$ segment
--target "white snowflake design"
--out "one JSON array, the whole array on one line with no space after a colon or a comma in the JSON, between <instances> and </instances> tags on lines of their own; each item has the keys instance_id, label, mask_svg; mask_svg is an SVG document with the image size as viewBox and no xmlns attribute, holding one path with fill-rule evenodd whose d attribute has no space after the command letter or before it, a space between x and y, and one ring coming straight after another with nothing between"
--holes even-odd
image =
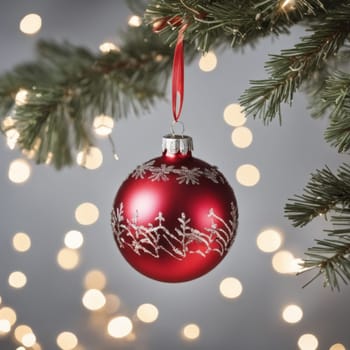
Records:
<instances>
[{"instance_id":1,"label":"white snowflake design","mask_svg":"<svg viewBox=\"0 0 350 350\"><path fill-rule=\"evenodd\" d=\"M133 178L138 179L140 178L143 179L147 171L149 171L152 169L152 165L153 165L155 161L153 160L138 166L131 175Z\"/></svg>"},{"instance_id":2,"label":"white snowflake design","mask_svg":"<svg viewBox=\"0 0 350 350\"><path fill-rule=\"evenodd\" d=\"M219 180L221 183L225 183L225 179L224 178L220 173L216 167L211 167L213 168L208 168L204 169L204 175L209 179L215 183L219 183Z\"/></svg>"},{"instance_id":3,"label":"white snowflake design","mask_svg":"<svg viewBox=\"0 0 350 350\"><path fill-rule=\"evenodd\" d=\"M161 253L163 252L178 260L183 260L189 254L198 254L204 258L211 252L215 252L222 256L227 252L234 240L238 221L237 207L231 202L231 219L226 223L222 218L215 214L213 209L209 210L208 216L211 220L211 224L209 228L204 228L204 232L191 227L191 219L184 213L178 218L179 226L175 228L173 233L164 225L165 219L162 212L159 212L153 223L144 226L137 223L137 212L132 220L124 217L124 208L122 202L118 208L112 211L112 218L111 222L115 238L121 250L128 247L134 251L136 255L147 254L159 259Z\"/></svg>"},{"instance_id":4,"label":"white snowflake design","mask_svg":"<svg viewBox=\"0 0 350 350\"><path fill-rule=\"evenodd\" d=\"M217 184L220 182L225 185L226 181L222 174L218 171L216 167L209 167L202 170L197 167L193 168L189 168L185 166L181 166L181 168L176 168L172 165L160 164L160 166L154 166L155 160L153 160L139 166L134 170L130 176L135 179L144 179L146 178L152 181L156 181L158 182L162 181L164 182L170 180L168 175L173 174L179 175L175 178L179 184L192 185L200 185L200 178L203 177Z\"/></svg>"},{"instance_id":5,"label":"white snowflake design","mask_svg":"<svg viewBox=\"0 0 350 350\"><path fill-rule=\"evenodd\" d=\"M181 169L179 169L175 170L175 172L180 175L175 179L180 183L178 184L183 184L184 182L187 186L187 184L198 185L199 183L199 178L203 173L199 168L195 168L189 169L186 167L182 166Z\"/></svg>"},{"instance_id":6,"label":"white snowflake design","mask_svg":"<svg viewBox=\"0 0 350 350\"><path fill-rule=\"evenodd\" d=\"M165 164L161 164L161 166L157 168L156 167L152 167L151 171L152 173L149 177L150 180L155 181L168 181L169 179L168 175L171 173L174 167L172 166L168 166Z\"/></svg>"}]
</instances>

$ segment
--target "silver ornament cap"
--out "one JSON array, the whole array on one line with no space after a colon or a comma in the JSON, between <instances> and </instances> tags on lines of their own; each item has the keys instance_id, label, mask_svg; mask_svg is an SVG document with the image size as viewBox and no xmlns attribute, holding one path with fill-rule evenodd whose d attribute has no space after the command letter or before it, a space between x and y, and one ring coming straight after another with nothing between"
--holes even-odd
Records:
<instances>
[{"instance_id":1,"label":"silver ornament cap","mask_svg":"<svg viewBox=\"0 0 350 350\"><path fill-rule=\"evenodd\" d=\"M186 135L168 134L162 137L162 151L169 155L175 155L179 153L183 155L185 155L193 150L193 142L191 137Z\"/></svg>"}]
</instances>

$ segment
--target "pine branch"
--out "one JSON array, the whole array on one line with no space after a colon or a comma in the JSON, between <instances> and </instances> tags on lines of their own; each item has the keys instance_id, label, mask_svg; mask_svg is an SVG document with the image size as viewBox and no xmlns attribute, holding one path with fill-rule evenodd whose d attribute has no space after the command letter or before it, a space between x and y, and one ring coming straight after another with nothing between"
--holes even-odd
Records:
<instances>
[{"instance_id":1,"label":"pine branch","mask_svg":"<svg viewBox=\"0 0 350 350\"><path fill-rule=\"evenodd\" d=\"M325 6L333 6L343 2L337 1L333 2L316 0L297 0L291 5L284 1L276 0L259 0L241 1L223 0L219 1L205 0L188 0L184 1L174 0L170 1L154 0L148 5L145 15L146 20L158 30L167 43L174 44L180 24L185 22L189 24L186 34L187 40L197 49L204 52L211 48L229 44L233 47L237 47L247 44L252 44L260 38L273 34L277 35L288 32L289 27L305 18L324 14Z\"/></svg>"},{"instance_id":2,"label":"pine branch","mask_svg":"<svg viewBox=\"0 0 350 350\"><path fill-rule=\"evenodd\" d=\"M328 60L332 59L343 46L348 38L350 31L350 5L329 12L327 16L317 24L311 25L309 29L312 33L310 36L302 38L300 43L296 45L293 49L283 50L280 55L274 55L271 60L266 63L266 69L270 75L269 79L255 81L251 81L252 86L243 93L240 99L241 104L244 106L247 113L260 118L266 123L270 122L277 116L281 119L281 104L284 103L292 104L294 94L301 86L304 81L310 80L316 71L323 70Z\"/></svg>"},{"instance_id":3,"label":"pine branch","mask_svg":"<svg viewBox=\"0 0 350 350\"><path fill-rule=\"evenodd\" d=\"M340 281L347 285L350 281L350 217L346 216L347 224L347 228L339 230L342 232L336 239L332 237L337 233L329 234L325 240L316 240L317 245L311 248L305 253L307 257L304 261L302 265L306 270L304 271L318 270L316 274L305 286L309 284L318 277L323 276L324 282L324 286L330 286L332 290L335 289L340 290Z\"/></svg>"},{"instance_id":4,"label":"pine branch","mask_svg":"<svg viewBox=\"0 0 350 350\"><path fill-rule=\"evenodd\" d=\"M107 113L117 119L125 117L132 111L137 114L141 110L148 110L156 99L163 97L164 88L170 73L172 50L160 42L148 27L132 28L126 35L120 51L97 55L83 48L75 47L67 43L61 44L43 41L38 43L38 62L22 65L0 78L0 108L2 115L11 114L15 122L14 126L20 134L18 144L21 149L34 151L35 160L39 163L45 162L50 158L57 169L72 164L76 151L82 150L87 151L94 141L92 126L94 116ZM15 106L15 94L21 87L28 90L27 102L19 106Z\"/></svg>"},{"instance_id":5,"label":"pine branch","mask_svg":"<svg viewBox=\"0 0 350 350\"><path fill-rule=\"evenodd\" d=\"M304 190L304 194L295 196L295 197L289 200L285 207L285 214L288 219L292 221L294 226L301 228L320 215L327 215L328 212L333 211L342 211L344 207L350 207L350 164L343 164L338 170L337 174L335 176L328 167L311 174L311 178Z\"/></svg>"},{"instance_id":6,"label":"pine branch","mask_svg":"<svg viewBox=\"0 0 350 350\"><path fill-rule=\"evenodd\" d=\"M350 150L350 74L337 71L329 77L325 83L325 86L323 90L320 94L320 101L321 108L331 110L330 113L331 122L325 133L325 138L332 146L337 147L339 152L344 152Z\"/></svg>"},{"instance_id":7,"label":"pine branch","mask_svg":"<svg viewBox=\"0 0 350 350\"><path fill-rule=\"evenodd\" d=\"M350 165L344 164L338 170L335 176L327 167L313 174L302 195L290 200L285 207L285 214L293 222L294 226L304 226L316 217L320 215L326 218L328 213L334 213L331 217L330 221L333 226L331 230L324 230L327 234L327 238L320 240L316 240L317 245L309 249L306 253L307 259L304 260L303 266L307 271L317 269L318 271L315 276L305 285L307 285L320 276L324 276L324 284L336 289L340 288L339 281L343 281L346 285L350 280L350 170Z\"/></svg>"}]
</instances>

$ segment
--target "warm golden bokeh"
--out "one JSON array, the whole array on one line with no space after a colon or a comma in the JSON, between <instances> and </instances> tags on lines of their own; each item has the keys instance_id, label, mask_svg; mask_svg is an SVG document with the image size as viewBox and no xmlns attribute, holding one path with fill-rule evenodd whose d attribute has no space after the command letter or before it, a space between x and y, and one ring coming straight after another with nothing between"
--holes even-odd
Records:
<instances>
[{"instance_id":1,"label":"warm golden bokeh","mask_svg":"<svg viewBox=\"0 0 350 350\"><path fill-rule=\"evenodd\" d=\"M182 331L183 337L188 340L193 340L197 339L200 335L200 329L198 325L193 323L185 326L184 327Z\"/></svg>"},{"instance_id":2,"label":"warm golden bokeh","mask_svg":"<svg viewBox=\"0 0 350 350\"><path fill-rule=\"evenodd\" d=\"M158 317L159 313L158 309L155 305L147 303L140 305L137 310L137 316L142 322L147 323L151 323L156 321Z\"/></svg>"}]
</instances>

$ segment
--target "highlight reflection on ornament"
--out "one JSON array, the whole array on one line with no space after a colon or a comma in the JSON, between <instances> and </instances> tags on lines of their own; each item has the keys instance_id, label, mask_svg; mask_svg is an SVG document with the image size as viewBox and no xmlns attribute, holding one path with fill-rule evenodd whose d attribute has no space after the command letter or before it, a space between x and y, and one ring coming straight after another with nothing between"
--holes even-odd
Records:
<instances>
[{"instance_id":1,"label":"highlight reflection on ornament","mask_svg":"<svg viewBox=\"0 0 350 350\"><path fill-rule=\"evenodd\" d=\"M124 182L116 195L112 212L112 224L115 240L124 258L137 270L148 277L164 282L183 282L202 276L216 266L226 255L235 238L238 219L238 212L234 192L222 174L213 166L199 159L192 157L192 139L188 136L168 135L163 138L163 156L153 159L137 167Z\"/></svg>"}]
</instances>

